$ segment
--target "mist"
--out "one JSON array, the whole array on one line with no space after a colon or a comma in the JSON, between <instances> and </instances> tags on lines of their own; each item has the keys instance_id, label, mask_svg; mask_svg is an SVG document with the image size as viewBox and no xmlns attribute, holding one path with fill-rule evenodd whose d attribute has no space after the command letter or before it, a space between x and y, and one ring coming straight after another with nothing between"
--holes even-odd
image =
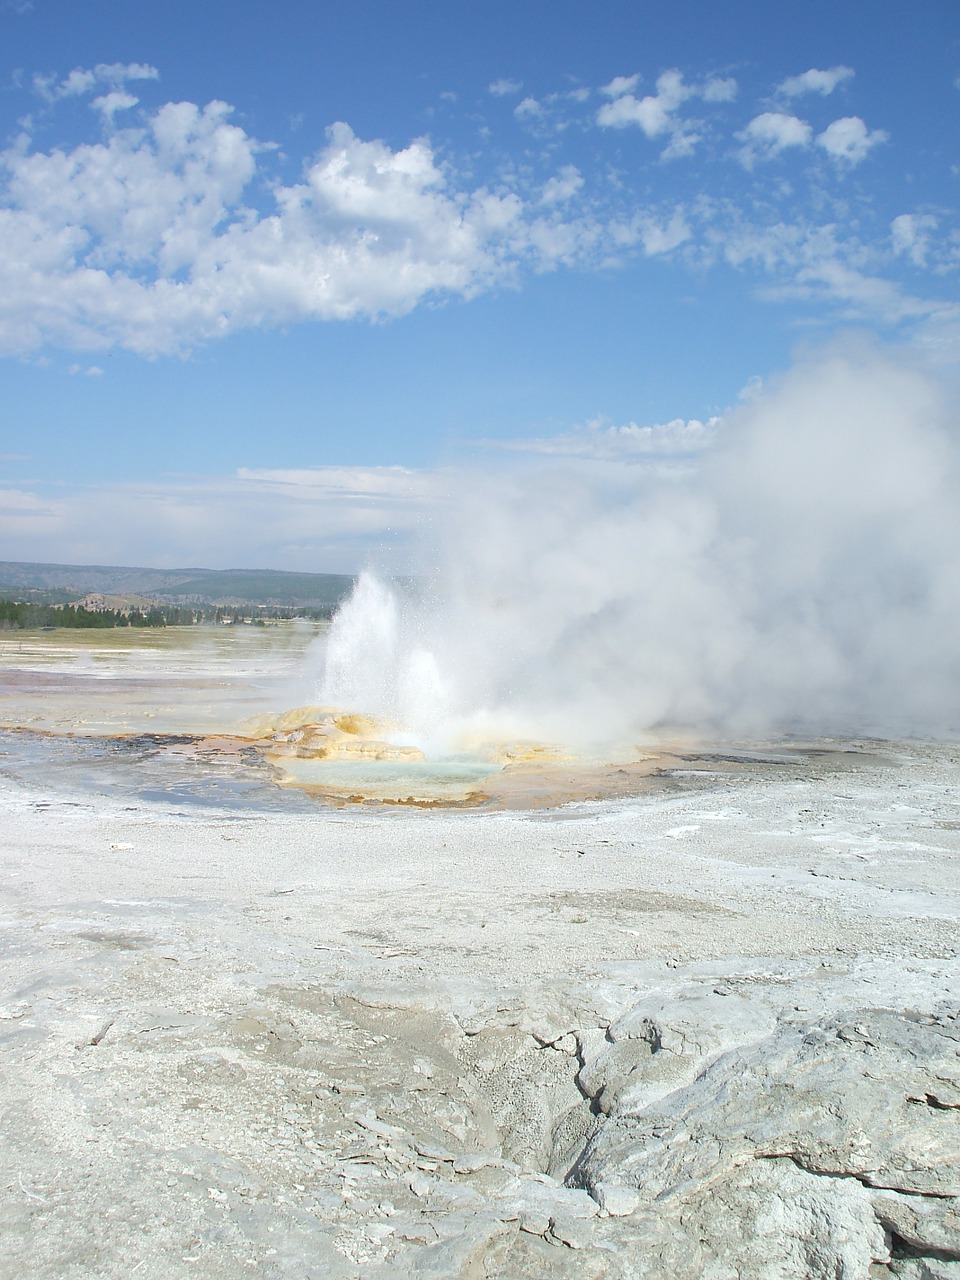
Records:
<instances>
[{"instance_id":1,"label":"mist","mask_svg":"<svg viewBox=\"0 0 960 1280\"><path fill-rule=\"evenodd\" d=\"M386 717L429 748L448 751L472 738L530 737L584 745L632 741L663 732L734 735L798 732L832 735L956 735L960 722L960 444L955 401L940 378L911 359L854 338L808 357L721 420L707 445L694 458L653 449L622 460L561 457L459 473L450 479L423 544L423 583L414 593L366 573L330 629L321 690L323 701Z\"/></svg>"}]
</instances>

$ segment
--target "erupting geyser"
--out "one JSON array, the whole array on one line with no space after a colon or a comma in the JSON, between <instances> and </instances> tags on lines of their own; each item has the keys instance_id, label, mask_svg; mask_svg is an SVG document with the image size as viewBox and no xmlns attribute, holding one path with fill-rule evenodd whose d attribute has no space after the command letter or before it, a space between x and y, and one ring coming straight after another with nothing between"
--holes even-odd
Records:
<instances>
[{"instance_id":1,"label":"erupting geyser","mask_svg":"<svg viewBox=\"0 0 960 1280\"><path fill-rule=\"evenodd\" d=\"M655 731L693 730L714 735L781 732L953 734L960 725L960 497L956 412L932 375L863 343L848 343L796 367L782 382L721 419L714 441L693 460L654 449L611 464L610 459L556 461L453 480L435 523L441 529L426 590L416 598L365 574L330 628L322 693L324 701L381 716L423 743L450 750L472 739L522 737L579 744L627 743Z\"/></svg>"},{"instance_id":2,"label":"erupting geyser","mask_svg":"<svg viewBox=\"0 0 960 1280\"><path fill-rule=\"evenodd\" d=\"M432 653L411 643L409 622L397 592L371 574L361 575L351 596L340 609L327 641L321 701L340 707L355 708L391 723L395 729L405 727L430 741L442 730L449 714L447 691Z\"/></svg>"}]
</instances>

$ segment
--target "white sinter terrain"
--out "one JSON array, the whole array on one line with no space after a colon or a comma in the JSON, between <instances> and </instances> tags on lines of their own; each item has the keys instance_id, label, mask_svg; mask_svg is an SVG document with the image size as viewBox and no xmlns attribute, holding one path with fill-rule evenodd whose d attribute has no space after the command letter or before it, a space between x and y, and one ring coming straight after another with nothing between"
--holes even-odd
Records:
<instances>
[{"instance_id":1,"label":"white sinter terrain","mask_svg":"<svg viewBox=\"0 0 960 1280\"><path fill-rule=\"evenodd\" d=\"M0 1035L2 1105L0 1275L38 1280L285 1277L339 1280L476 1277L696 1280L953 1276L960 1265L960 804L958 748L919 742L808 742L787 750L694 750L647 776L635 795L516 812L325 804L273 785L262 761L228 776L191 743L142 734L80 738L11 729L2 736ZM15 654L6 649L7 708L25 696Z\"/></svg>"}]
</instances>

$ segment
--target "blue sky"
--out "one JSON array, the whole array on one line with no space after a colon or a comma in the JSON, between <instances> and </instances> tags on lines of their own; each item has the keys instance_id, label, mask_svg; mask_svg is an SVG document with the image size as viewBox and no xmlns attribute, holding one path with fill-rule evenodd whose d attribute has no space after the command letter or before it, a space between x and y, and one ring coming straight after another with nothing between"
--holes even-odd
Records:
<instances>
[{"instance_id":1,"label":"blue sky","mask_svg":"<svg viewBox=\"0 0 960 1280\"><path fill-rule=\"evenodd\" d=\"M949 364L958 352L960 13L954 0L682 2L283 2L144 5L123 0L0 0L0 109L3 125L0 261L0 559L355 570L379 544L400 545L422 519L438 474L468 459L634 452L651 439L693 438L752 386L788 366L795 350L852 327Z\"/></svg>"}]
</instances>

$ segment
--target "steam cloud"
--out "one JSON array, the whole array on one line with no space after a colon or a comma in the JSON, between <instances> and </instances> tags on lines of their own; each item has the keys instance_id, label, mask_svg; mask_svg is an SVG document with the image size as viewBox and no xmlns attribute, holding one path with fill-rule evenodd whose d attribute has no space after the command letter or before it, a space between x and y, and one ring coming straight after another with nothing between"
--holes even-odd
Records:
<instances>
[{"instance_id":1,"label":"steam cloud","mask_svg":"<svg viewBox=\"0 0 960 1280\"><path fill-rule=\"evenodd\" d=\"M323 690L325 700L389 717L439 749L466 733L544 737L582 744L624 741L661 728L735 734L799 730L824 733L955 734L960 724L960 455L955 406L936 379L904 357L891 356L864 342L848 342L799 364L778 384L727 416L696 464L572 462L462 478L441 516L428 588L417 599L365 574L330 631Z\"/></svg>"}]
</instances>

